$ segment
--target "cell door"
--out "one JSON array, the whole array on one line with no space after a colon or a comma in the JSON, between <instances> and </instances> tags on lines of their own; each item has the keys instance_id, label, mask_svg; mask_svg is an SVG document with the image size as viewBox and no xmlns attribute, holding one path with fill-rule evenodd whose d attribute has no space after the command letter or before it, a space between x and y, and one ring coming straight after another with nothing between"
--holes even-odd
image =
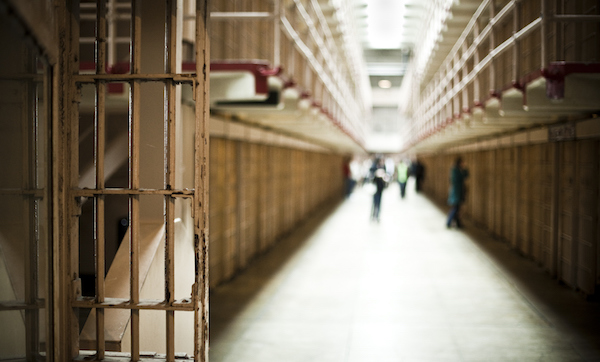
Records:
<instances>
[{"instance_id":1,"label":"cell door","mask_svg":"<svg viewBox=\"0 0 600 362\"><path fill-rule=\"evenodd\" d=\"M208 73L207 1L175 0L100 0L73 2L75 7L66 9L71 38L64 39L74 75L70 76L73 109L69 109L69 138L64 140L69 151L66 199L69 203L68 248L71 264L66 283L71 283L67 300L74 312L71 316L72 353L76 360L109 359L138 361L142 359L205 361L208 355L208 283L207 279L208 227L208 116L207 87ZM194 48L196 71L183 71L184 45Z\"/></svg>"},{"instance_id":2,"label":"cell door","mask_svg":"<svg viewBox=\"0 0 600 362\"><path fill-rule=\"evenodd\" d=\"M49 83L49 68L46 61L20 24L3 11L0 14L0 48L5 50L0 55L0 304L0 361L45 361L52 338L52 311L51 239L52 231L50 219L51 209L50 174Z\"/></svg>"}]
</instances>

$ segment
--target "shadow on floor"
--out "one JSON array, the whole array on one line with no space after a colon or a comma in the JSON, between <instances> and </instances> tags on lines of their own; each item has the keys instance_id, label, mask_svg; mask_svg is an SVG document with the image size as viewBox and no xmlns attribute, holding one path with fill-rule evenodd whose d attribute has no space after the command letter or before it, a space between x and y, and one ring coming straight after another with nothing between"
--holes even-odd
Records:
<instances>
[{"instance_id":1,"label":"shadow on floor","mask_svg":"<svg viewBox=\"0 0 600 362\"><path fill-rule=\"evenodd\" d=\"M240 271L233 278L210 291L209 300L209 306L219 305L218 309L209 307L210 315L210 339L219 339L223 331L236 319L243 318L242 313L261 292L268 286L282 282L273 279L278 275L278 271L286 265L305 244L309 238L325 221L331 215L340 207L342 200L323 207L297 226L291 235L285 236L278 241L263 254L251 261L248 268Z\"/></svg>"}]
</instances>

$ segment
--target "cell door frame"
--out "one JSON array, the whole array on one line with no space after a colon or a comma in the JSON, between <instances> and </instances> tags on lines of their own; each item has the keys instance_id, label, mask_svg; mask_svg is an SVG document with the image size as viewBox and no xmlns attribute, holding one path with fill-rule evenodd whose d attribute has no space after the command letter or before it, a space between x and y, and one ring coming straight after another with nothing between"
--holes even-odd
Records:
<instances>
[{"instance_id":1,"label":"cell door frame","mask_svg":"<svg viewBox=\"0 0 600 362\"><path fill-rule=\"evenodd\" d=\"M55 247L56 253L54 261L56 289L54 299L56 304L54 360L63 361L83 358L79 350L78 308L92 308L96 310L96 344L94 354L95 360L103 360L107 357L104 324L104 311L110 308L130 310L131 354L123 360L140 361L140 336L139 313L142 309L164 311L166 315L166 356L157 356L157 360L175 361L175 314L178 310L194 312L194 361L208 361L208 121L209 117L208 82L209 47L208 28L209 0L197 0L195 10L195 56L198 72L183 75L177 56L177 24L183 21L184 15L178 11L178 0L166 0L164 73L155 74L143 73L141 69L141 33L143 16L140 11L143 0L131 0L130 72L126 74L111 74L107 72L107 5L109 0L97 0L95 73L82 75L79 70L79 1L64 1L57 3L57 17L59 40L59 57L54 80L54 148L56 166L53 170L54 192ZM140 196L155 195L164 197L165 219L165 297L161 302L140 299L139 256L140 238L139 232ZM165 185L161 188L149 189L140 187L140 112L142 105L140 98L141 84L151 82L164 85L165 95L164 131L165 137ZM104 226L105 198L110 195L123 195L128 198L130 226L129 248L130 298L119 300L106 297L104 274L105 241ZM129 164L129 187L107 187L104 177L106 141L106 96L108 83L121 82L129 85ZM195 104L194 162L193 189L175 189L176 114L180 104L174 94L178 84L191 84ZM194 259L195 271L193 288L189 299L175 300L174 265L174 219L175 199L190 199L193 228ZM95 179L93 188L79 188L79 144L78 135L80 88L83 84L95 87L94 138L94 157ZM84 198L94 202L95 294L92 298L82 297L78 258L79 238L78 222Z\"/></svg>"}]
</instances>

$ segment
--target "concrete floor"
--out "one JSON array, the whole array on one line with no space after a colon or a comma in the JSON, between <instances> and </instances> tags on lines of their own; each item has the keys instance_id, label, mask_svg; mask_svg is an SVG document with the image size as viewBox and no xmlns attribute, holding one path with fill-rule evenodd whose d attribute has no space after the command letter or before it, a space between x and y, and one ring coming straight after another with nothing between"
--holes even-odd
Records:
<instances>
[{"instance_id":1,"label":"concrete floor","mask_svg":"<svg viewBox=\"0 0 600 362\"><path fill-rule=\"evenodd\" d=\"M210 362L249 362L400 361L600 361L600 303L587 301L579 294L559 284L530 261L521 257L470 224L463 230L445 229L445 213L424 196L414 192L414 186L410 183L406 199L400 200L397 185L392 185L384 192L380 223L369 220L371 190L367 187L358 190L346 201L320 213L267 253L231 282L216 288L210 296Z\"/></svg>"}]
</instances>

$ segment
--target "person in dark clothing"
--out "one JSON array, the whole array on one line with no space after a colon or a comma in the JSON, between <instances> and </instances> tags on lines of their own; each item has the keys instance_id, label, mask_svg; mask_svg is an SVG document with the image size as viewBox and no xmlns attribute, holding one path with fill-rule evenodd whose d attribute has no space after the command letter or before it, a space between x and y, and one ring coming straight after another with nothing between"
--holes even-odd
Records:
<instances>
[{"instance_id":1,"label":"person in dark clothing","mask_svg":"<svg viewBox=\"0 0 600 362\"><path fill-rule=\"evenodd\" d=\"M374 183L376 187L376 191L373 197L373 203L371 215L372 220L380 221L380 212L382 193L385 188L387 175L385 171L383 160L380 160L374 173L373 183Z\"/></svg>"},{"instance_id":2,"label":"person in dark clothing","mask_svg":"<svg viewBox=\"0 0 600 362\"><path fill-rule=\"evenodd\" d=\"M460 220L460 208L465 198L465 187L464 183L469 174L468 170L463 165L462 157L456 157L455 163L450 172L450 187L448 199L448 203L451 207L446 224L449 229L453 221L455 221L458 228L462 228L462 224Z\"/></svg>"},{"instance_id":3,"label":"person in dark clothing","mask_svg":"<svg viewBox=\"0 0 600 362\"><path fill-rule=\"evenodd\" d=\"M422 187L422 183L425 175L425 168L423 164L417 159L412 163L411 168L411 175L413 175L415 179L415 184L416 192L420 192Z\"/></svg>"}]
</instances>

